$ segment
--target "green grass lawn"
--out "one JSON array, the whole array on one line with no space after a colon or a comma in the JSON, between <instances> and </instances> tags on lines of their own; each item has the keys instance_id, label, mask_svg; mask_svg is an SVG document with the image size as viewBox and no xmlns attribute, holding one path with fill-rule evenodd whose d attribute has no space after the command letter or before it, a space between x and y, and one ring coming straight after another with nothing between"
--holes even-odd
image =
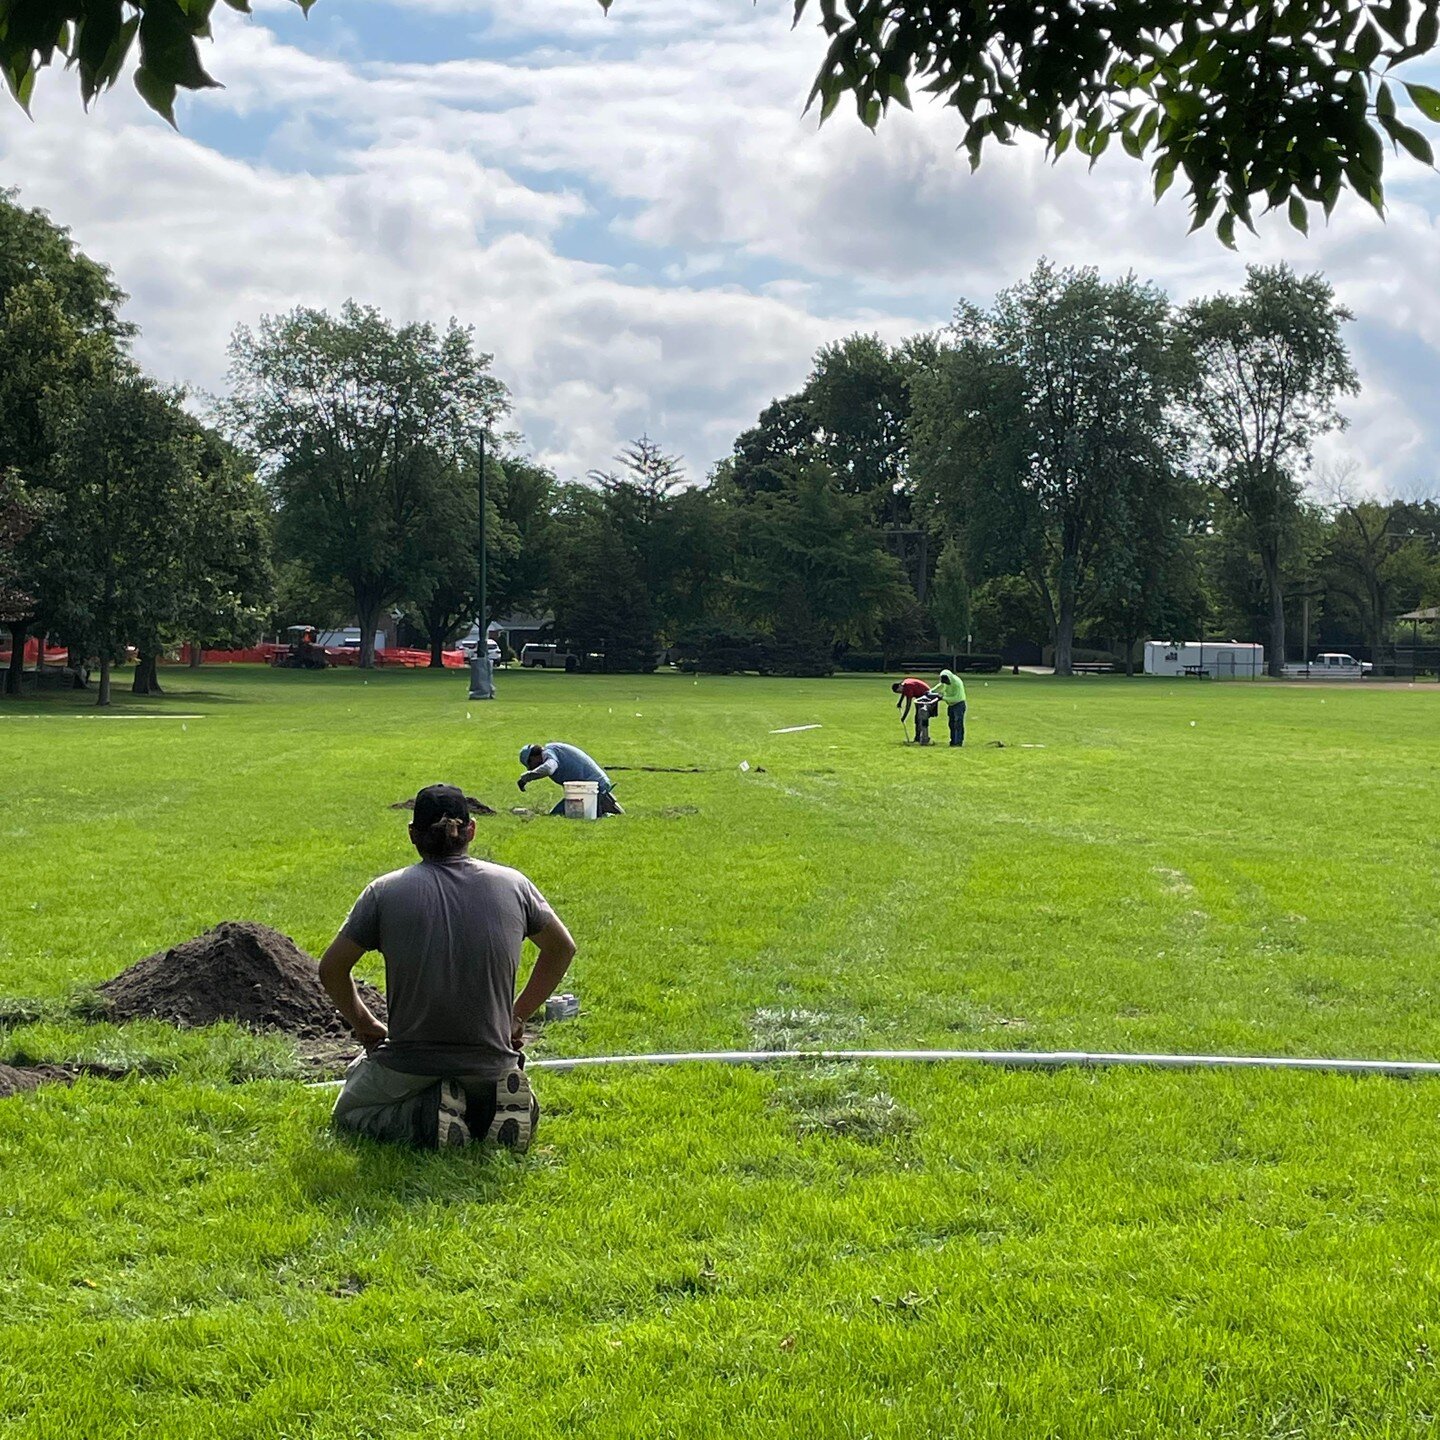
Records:
<instances>
[{"instance_id":1,"label":"green grass lawn","mask_svg":"<svg viewBox=\"0 0 1440 1440\"><path fill-rule=\"evenodd\" d=\"M1434 996L1440 691L996 677L971 683L968 748L905 748L886 682L500 675L500 701L470 704L458 674L168 672L172 693L95 717L79 696L0 704L0 998L1 1060L100 1060L137 1073L0 1102L0 1436L21 1437L704 1436L1420 1436L1440 1412L1439 1084L1294 1073L1022 1072L894 1064L612 1071L539 1077L545 1121L529 1156L397 1153L327 1135L327 1093L303 1087L287 1044L227 1029L182 1037L159 1025L87 1026L66 1012L76 992L225 918L261 919L318 953L370 877L408 861L403 816L385 808L431 780L455 780L503 812L480 822L478 850L530 874L576 933L582 1018L549 1028L537 1054L802 1046L1084 1049L1440 1058ZM558 796L514 790L521 742L579 742L607 766L704 766L701 774L616 773L626 818L591 826L507 813Z\"/></svg>"}]
</instances>

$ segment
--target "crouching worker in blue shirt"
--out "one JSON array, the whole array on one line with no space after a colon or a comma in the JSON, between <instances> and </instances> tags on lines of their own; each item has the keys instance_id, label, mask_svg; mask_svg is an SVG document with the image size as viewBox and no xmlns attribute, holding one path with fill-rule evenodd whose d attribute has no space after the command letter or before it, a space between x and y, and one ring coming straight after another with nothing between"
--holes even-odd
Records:
<instances>
[{"instance_id":1,"label":"crouching worker in blue shirt","mask_svg":"<svg viewBox=\"0 0 1440 1440\"><path fill-rule=\"evenodd\" d=\"M543 745L531 744L522 746L519 753L520 762L527 771L516 782L522 793L529 783L548 778L561 785L574 781L594 782L598 787L598 815L619 815L625 813L613 797L614 786L607 774L589 755L577 747L559 742L547 742ZM564 814L563 798L551 811L552 816Z\"/></svg>"}]
</instances>

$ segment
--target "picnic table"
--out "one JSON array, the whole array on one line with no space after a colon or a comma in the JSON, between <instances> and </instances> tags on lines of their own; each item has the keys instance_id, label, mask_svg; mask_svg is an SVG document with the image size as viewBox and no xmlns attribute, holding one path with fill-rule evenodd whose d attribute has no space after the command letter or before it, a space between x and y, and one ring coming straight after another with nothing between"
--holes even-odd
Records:
<instances>
[{"instance_id":1,"label":"picnic table","mask_svg":"<svg viewBox=\"0 0 1440 1440\"><path fill-rule=\"evenodd\" d=\"M1184 673L1187 677L1202 678L1208 678L1210 674L1209 667L1197 664L1183 666Z\"/></svg>"}]
</instances>

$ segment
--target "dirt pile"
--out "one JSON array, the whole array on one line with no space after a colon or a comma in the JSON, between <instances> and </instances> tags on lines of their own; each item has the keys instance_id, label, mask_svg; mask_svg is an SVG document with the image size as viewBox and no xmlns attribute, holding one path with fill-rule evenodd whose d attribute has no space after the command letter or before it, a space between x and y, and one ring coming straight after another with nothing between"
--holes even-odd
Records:
<instances>
[{"instance_id":1,"label":"dirt pile","mask_svg":"<svg viewBox=\"0 0 1440 1440\"><path fill-rule=\"evenodd\" d=\"M72 1083L73 1075L63 1067L51 1065L18 1067L0 1064L0 1099L25 1091L33 1090L46 1083Z\"/></svg>"},{"instance_id":2,"label":"dirt pile","mask_svg":"<svg viewBox=\"0 0 1440 1440\"><path fill-rule=\"evenodd\" d=\"M303 1040L343 1039L350 1033L319 982L317 962L298 948L290 938L260 923L228 920L192 940L143 959L99 988L110 1020L157 1018L190 1028L228 1020L254 1029L276 1029ZM366 1003L379 1018L386 1016L383 994L361 981L359 988Z\"/></svg>"},{"instance_id":3,"label":"dirt pile","mask_svg":"<svg viewBox=\"0 0 1440 1440\"><path fill-rule=\"evenodd\" d=\"M473 815L493 816L498 812L475 797L466 795L465 799L468 810ZM413 812L415 803L414 796L400 801L395 802L387 807L392 810L405 810Z\"/></svg>"}]
</instances>

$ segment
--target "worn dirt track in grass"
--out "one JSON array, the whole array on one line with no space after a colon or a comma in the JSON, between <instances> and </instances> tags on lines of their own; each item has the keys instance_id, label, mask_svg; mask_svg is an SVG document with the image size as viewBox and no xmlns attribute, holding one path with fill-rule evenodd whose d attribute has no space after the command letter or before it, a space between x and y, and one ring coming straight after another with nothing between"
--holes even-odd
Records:
<instances>
[{"instance_id":1,"label":"worn dirt track in grass","mask_svg":"<svg viewBox=\"0 0 1440 1440\"><path fill-rule=\"evenodd\" d=\"M111 1020L154 1018L191 1028L228 1020L253 1028L278 1030L304 1041L343 1040L350 1033L319 981L317 963L282 933L255 922L225 921L196 938L145 958L99 989ZM383 994L362 982L360 987L367 1004L381 1018L385 1013Z\"/></svg>"}]
</instances>

